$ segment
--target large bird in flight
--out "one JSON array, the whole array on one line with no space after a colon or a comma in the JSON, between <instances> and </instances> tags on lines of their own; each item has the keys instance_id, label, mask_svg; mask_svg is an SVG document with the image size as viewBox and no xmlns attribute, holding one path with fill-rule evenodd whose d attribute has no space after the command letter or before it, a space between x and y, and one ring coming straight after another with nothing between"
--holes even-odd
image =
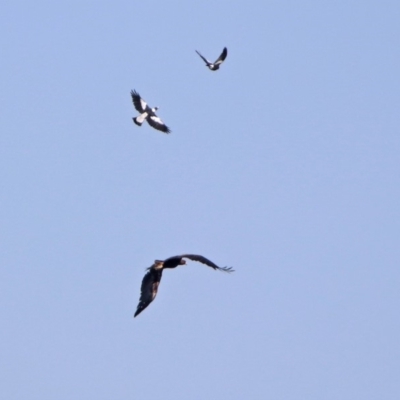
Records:
<instances>
[{"instance_id":1,"label":"large bird in flight","mask_svg":"<svg viewBox=\"0 0 400 400\"><path fill-rule=\"evenodd\" d=\"M212 63L203 56L196 50L197 54L201 57L206 64L206 65L210 70L214 71L218 70L223 62L227 56L227 48L225 47L222 52L220 56L218 58L214 63Z\"/></svg>"},{"instance_id":2,"label":"large bird in flight","mask_svg":"<svg viewBox=\"0 0 400 400\"><path fill-rule=\"evenodd\" d=\"M154 264L151 267L147 268L148 272L145 275L142 281L140 299L134 317L138 315L155 299L162 275L163 269L168 268L176 268L177 266L186 264L185 258L202 263L216 270L227 272L233 272L234 270L230 267L219 267L208 259L200 255L186 254L170 257L163 261L159 260L155 260Z\"/></svg>"},{"instance_id":3,"label":"large bird in flight","mask_svg":"<svg viewBox=\"0 0 400 400\"><path fill-rule=\"evenodd\" d=\"M146 119L150 126L165 133L170 133L171 131L155 113L158 109L158 107L150 108L144 100L140 96L137 92L132 90L131 93L133 104L136 109L140 114L138 117L132 118L136 125L141 126Z\"/></svg>"}]
</instances>

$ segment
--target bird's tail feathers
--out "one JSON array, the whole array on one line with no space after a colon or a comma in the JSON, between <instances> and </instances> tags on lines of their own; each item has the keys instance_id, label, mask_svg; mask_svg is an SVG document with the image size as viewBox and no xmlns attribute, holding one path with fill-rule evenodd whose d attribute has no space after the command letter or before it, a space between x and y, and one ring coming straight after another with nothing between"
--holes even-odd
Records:
<instances>
[{"instance_id":1,"label":"bird's tail feathers","mask_svg":"<svg viewBox=\"0 0 400 400\"><path fill-rule=\"evenodd\" d=\"M146 118L148 114L146 113L144 113L142 114L137 117L133 118L134 123L139 126L141 126L146 119Z\"/></svg>"},{"instance_id":2,"label":"bird's tail feathers","mask_svg":"<svg viewBox=\"0 0 400 400\"><path fill-rule=\"evenodd\" d=\"M132 118L133 121L136 125L141 126L143 122L140 122L139 123L138 118Z\"/></svg>"}]
</instances>

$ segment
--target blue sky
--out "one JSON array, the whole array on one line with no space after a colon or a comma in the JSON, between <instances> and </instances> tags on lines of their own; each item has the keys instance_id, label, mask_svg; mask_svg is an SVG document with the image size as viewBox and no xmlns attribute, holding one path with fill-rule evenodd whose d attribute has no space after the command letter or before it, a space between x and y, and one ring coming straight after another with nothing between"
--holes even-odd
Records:
<instances>
[{"instance_id":1,"label":"blue sky","mask_svg":"<svg viewBox=\"0 0 400 400\"><path fill-rule=\"evenodd\" d=\"M400 225L400 46L400 4L394 1L257 1L131 2L10 2L2 6L0 30L1 57L0 126L0 394L6 399L224 399L392 399L400 397L399 295ZM145 270L154 260L184 253L202 254L219 265L235 267L235 274L222 274L197 263L165 272L155 301L139 316L133 319ZM159 115L173 131L166 136L145 124L140 128L132 123L131 89L135 89L153 106L159 106ZM209 72L195 50L214 60L227 45L229 56L219 71Z\"/></svg>"}]
</instances>

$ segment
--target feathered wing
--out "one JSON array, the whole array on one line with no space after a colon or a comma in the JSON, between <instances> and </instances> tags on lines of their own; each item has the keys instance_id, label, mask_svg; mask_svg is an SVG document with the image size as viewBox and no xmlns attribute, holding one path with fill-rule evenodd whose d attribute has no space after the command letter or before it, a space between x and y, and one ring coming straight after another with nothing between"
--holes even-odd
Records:
<instances>
[{"instance_id":1,"label":"feathered wing","mask_svg":"<svg viewBox=\"0 0 400 400\"><path fill-rule=\"evenodd\" d=\"M199 255L187 254L181 255L182 258L187 258L194 261L200 262L216 270L218 270L226 272L234 272L234 270L230 267L220 267L215 264L214 263L203 256Z\"/></svg>"},{"instance_id":2,"label":"feathered wing","mask_svg":"<svg viewBox=\"0 0 400 400\"><path fill-rule=\"evenodd\" d=\"M142 281L141 288L141 293L139 303L135 312L134 317L138 315L155 299L161 279L162 275L162 269L156 270L150 267L148 271L145 275Z\"/></svg>"},{"instance_id":3,"label":"feathered wing","mask_svg":"<svg viewBox=\"0 0 400 400\"><path fill-rule=\"evenodd\" d=\"M207 66L211 64L210 61L209 61L196 50L197 54L201 57L206 64Z\"/></svg>"},{"instance_id":4,"label":"feathered wing","mask_svg":"<svg viewBox=\"0 0 400 400\"><path fill-rule=\"evenodd\" d=\"M148 121L149 125L158 130L168 134L168 133L172 132L170 130L163 122L159 117L154 114L147 118L147 123Z\"/></svg>"},{"instance_id":5,"label":"feathered wing","mask_svg":"<svg viewBox=\"0 0 400 400\"><path fill-rule=\"evenodd\" d=\"M227 49L225 46L221 54L217 60L215 61L214 65L218 65L222 64L222 63L225 59L227 56Z\"/></svg>"},{"instance_id":6,"label":"feathered wing","mask_svg":"<svg viewBox=\"0 0 400 400\"><path fill-rule=\"evenodd\" d=\"M147 110L148 106L147 104L140 96L136 91L132 90L131 89L131 93L132 101L136 110L140 113L142 114L143 113Z\"/></svg>"}]
</instances>

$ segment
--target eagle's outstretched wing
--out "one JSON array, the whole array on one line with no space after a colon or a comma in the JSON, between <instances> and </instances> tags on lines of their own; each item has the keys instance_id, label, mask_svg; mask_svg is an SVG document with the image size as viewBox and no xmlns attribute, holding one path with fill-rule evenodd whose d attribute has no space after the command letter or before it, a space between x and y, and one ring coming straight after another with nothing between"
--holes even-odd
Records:
<instances>
[{"instance_id":1,"label":"eagle's outstretched wing","mask_svg":"<svg viewBox=\"0 0 400 400\"><path fill-rule=\"evenodd\" d=\"M160 283L162 275L162 269L156 270L150 267L148 271L145 275L142 281L141 288L141 293L139 303L135 312L134 317L138 315L154 300L157 294L158 287Z\"/></svg>"},{"instance_id":2,"label":"eagle's outstretched wing","mask_svg":"<svg viewBox=\"0 0 400 400\"><path fill-rule=\"evenodd\" d=\"M227 56L227 48L225 47L222 52L218 59L215 61L214 65L218 65L222 64L222 63L225 59Z\"/></svg>"},{"instance_id":3,"label":"eagle's outstretched wing","mask_svg":"<svg viewBox=\"0 0 400 400\"><path fill-rule=\"evenodd\" d=\"M211 64L211 62L209 61L196 50L197 54L201 57L206 64L207 66Z\"/></svg>"},{"instance_id":4,"label":"eagle's outstretched wing","mask_svg":"<svg viewBox=\"0 0 400 400\"><path fill-rule=\"evenodd\" d=\"M200 262L216 270L218 270L226 272L234 272L234 270L230 267L220 267L215 264L214 263L203 256L199 255L188 254L184 254L179 257L186 258L187 258L194 261Z\"/></svg>"},{"instance_id":5,"label":"eagle's outstretched wing","mask_svg":"<svg viewBox=\"0 0 400 400\"><path fill-rule=\"evenodd\" d=\"M147 122L154 128L167 134L171 132L170 130L163 122L159 117L154 114L147 118Z\"/></svg>"},{"instance_id":6,"label":"eagle's outstretched wing","mask_svg":"<svg viewBox=\"0 0 400 400\"><path fill-rule=\"evenodd\" d=\"M133 90L131 90L131 93L132 101L136 110L140 113L144 113L147 109L148 107L147 103L143 100L137 92Z\"/></svg>"}]
</instances>

